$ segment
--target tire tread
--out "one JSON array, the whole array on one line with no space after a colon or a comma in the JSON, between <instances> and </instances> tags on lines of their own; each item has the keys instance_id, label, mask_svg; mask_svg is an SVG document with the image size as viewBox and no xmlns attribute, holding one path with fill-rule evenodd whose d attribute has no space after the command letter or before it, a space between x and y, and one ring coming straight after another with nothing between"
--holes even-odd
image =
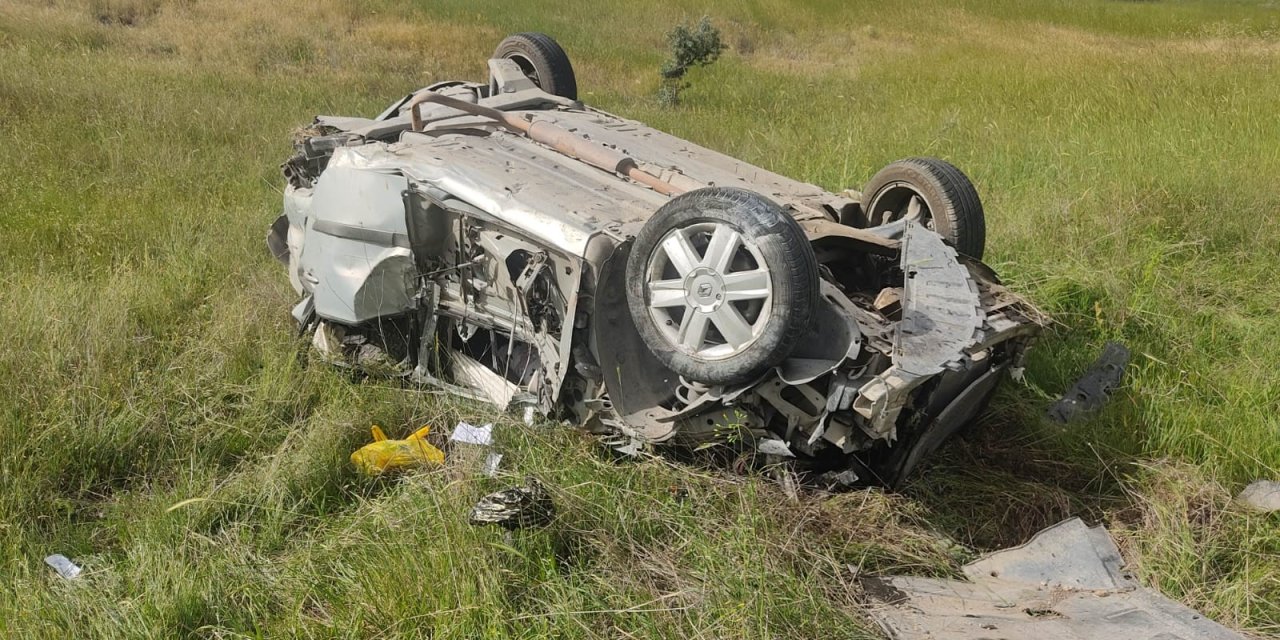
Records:
<instances>
[{"instance_id":1,"label":"tire tread","mask_svg":"<svg viewBox=\"0 0 1280 640\"><path fill-rule=\"evenodd\" d=\"M566 53L559 43L545 34L536 32L521 32L509 36L502 41L495 50L493 57L502 58L514 53L520 53L530 58L538 72L541 88L548 93L575 100L577 96L576 76Z\"/></svg>"},{"instance_id":2,"label":"tire tread","mask_svg":"<svg viewBox=\"0 0 1280 640\"><path fill-rule=\"evenodd\" d=\"M960 253L981 259L985 249L986 233L984 211L976 189L970 180L960 169L942 159L927 157L910 157L890 163L872 178L864 193L863 209L870 215L870 204L882 187L893 181L906 181L916 183L918 188L930 183L938 189L943 207L930 207L931 214L936 218L940 215L945 217L949 233L942 234Z\"/></svg>"}]
</instances>

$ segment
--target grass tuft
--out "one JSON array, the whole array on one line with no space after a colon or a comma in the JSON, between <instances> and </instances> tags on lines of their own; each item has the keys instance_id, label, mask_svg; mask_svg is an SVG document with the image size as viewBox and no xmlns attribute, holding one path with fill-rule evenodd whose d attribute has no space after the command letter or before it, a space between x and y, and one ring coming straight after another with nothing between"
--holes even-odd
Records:
<instances>
[{"instance_id":1,"label":"grass tuft","mask_svg":"<svg viewBox=\"0 0 1280 640\"><path fill-rule=\"evenodd\" d=\"M92 16L99 22L105 25L115 25L127 27L136 26L160 11L163 1L159 0L91 0L89 8Z\"/></svg>"}]
</instances>

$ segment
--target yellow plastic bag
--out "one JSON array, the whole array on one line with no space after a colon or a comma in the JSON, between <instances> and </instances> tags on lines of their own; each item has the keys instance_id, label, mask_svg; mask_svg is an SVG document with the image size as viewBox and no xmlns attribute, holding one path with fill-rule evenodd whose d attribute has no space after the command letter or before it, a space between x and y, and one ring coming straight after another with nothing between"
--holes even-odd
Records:
<instances>
[{"instance_id":1,"label":"yellow plastic bag","mask_svg":"<svg viewBox=\"0 0 1280 640\"><path fill-rule=\"evenodd\" d=\"M373 425L371 429L374 442L360 448L351 455L351 462L365 475L377 475L394 469L407 469L430 465L442 465L444 461L444 453L426 441L426 437L430 430L430 426L425 426L403 440L389 440L378 425Z\"/></svg>"}]
</instances>

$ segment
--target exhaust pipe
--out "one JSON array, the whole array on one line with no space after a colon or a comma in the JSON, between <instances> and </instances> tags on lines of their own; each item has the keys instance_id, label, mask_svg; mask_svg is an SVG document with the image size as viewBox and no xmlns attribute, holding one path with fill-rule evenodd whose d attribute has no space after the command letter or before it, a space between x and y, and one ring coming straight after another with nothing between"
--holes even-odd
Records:
<instances>
[{"instance_id":1,"label":"exhaust pipe","mask_svg":"<svg viewBox=\"0 0 1280 640\"><path fill-rule=\"evenodd\" d=\"M670 196L678 195L688 190L677 186L639 168L635 160L616 150L584 140L571 132L550 122L544 121L530 121L517 115L430 91L424 91L413 98L409 104L413 132L421 132L424 126L421 116L420 106L424 103L433 103L494 121L511 131L547 146L564 155L577 159L600 169L625 176L658 192Z\"/></svg>"}]
</instances>

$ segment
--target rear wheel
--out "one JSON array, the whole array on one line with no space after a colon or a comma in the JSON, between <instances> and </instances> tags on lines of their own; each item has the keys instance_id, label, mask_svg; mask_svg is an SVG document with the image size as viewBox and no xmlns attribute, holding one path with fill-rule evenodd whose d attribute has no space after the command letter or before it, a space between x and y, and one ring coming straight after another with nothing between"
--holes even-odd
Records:
<instances>
[{"instance_id":1,"label":"rear wheel","mask_svg":"<svg viewBox=\"0 0 1280 640\"><path fill-rule=\"evenodd\" d=\"M715 384L728 384L752 379L783 360L808 329L817 302L818 282L816 258L806 236L794 219L774 203L757 194L737 188L711 187L691 191L670 200L646 223L636 239L627 264L628 306L637 329L645 344L665 366L693 381Z\"/></svg>"},{"instance_id":2,"label":"rear wheel","mask_svg":"<svg viewBox=\"0 0 1280 640\"><path fill-rule=\"evenodd\" d=\"M545 92L573 100L577 100L577 86L574 71L567 55L563 49L555 40L544 34L530 32L513 34L504 39L497 47L492 57L509 59L516 63L530 80Z\"/></svg>"},{"instance_id":3,"label":"rear wheel","mask_svg":"<svg viewBox=\"0 0 1280 640\"><path fill-rule=\"evenodd\" d=\"M934 230L962 254L981 259L985 248L985 215L975 187L964 173L951 164L937 158L909 158L891 163L876 174L864 190L862 207L870 225L874 226L906 218L925 225Z\"/></svg>"}]
</instances>

